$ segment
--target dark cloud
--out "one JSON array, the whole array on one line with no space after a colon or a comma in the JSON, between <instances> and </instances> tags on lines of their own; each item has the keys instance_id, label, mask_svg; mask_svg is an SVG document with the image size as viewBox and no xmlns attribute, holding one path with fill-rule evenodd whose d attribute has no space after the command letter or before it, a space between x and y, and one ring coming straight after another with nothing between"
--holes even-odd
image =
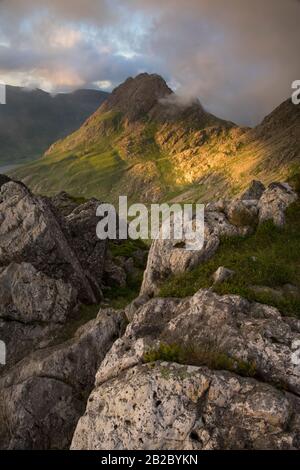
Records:
<instances>
[{"instance_id":1,"label":"dark cloud","mask_svg":"<svg viewBox=\"0 0 300 470\"><path fill-rule=\"evenodd\" d=\"M110 82L113 87L128 76L144 71L161 73L185 97L198 96L206 108L218 115L245 124L254 124L291 94L291 82L300 78L299 48L300 30L300 2L296 0L203 0L67 0L0 0L0 72L6 80L29 84L33 83L57 90L73 88L80 86L94 86L95 82Z\"/></svg>"}]
</instances>

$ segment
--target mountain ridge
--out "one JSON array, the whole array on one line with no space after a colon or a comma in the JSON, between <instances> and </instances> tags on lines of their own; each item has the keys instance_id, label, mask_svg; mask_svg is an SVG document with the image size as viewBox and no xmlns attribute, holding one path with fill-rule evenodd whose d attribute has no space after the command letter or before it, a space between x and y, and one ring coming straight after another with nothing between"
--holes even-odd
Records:
<instances>
[{"instance_id":1,"label":"mountain ridge","mask_svg":"<svg viewBox=\"0 0 300 470\"><path fill-rule=\"evenodd\" d=\"M254 179L260 179L267 184L272 180L288 178L299 164L300 154L300 111L288 100L282 104L253 129L240 127L233 123L219 118L207 112L198 100L185 102L172 91L159 75L141 74L134 78L130 78L114 90L108 99L84 123L77 131L53 144L39 161L18 170L15 175L36 191L51 195L61 190L65 190L76 196L87 197L93 196L115 202L119 194L127 194L129 199L143 202L204 200L239 193Z\"/></svg>"},{"instance_id":2,"label":"mountain ridge","mask_svg":"<svg viewBox=\"0 0 300 470\"><path fill-rule=\"evenodd\" d=\"M6 85L6 105L0 106L0 165L21 163L27 160L36 158L44 153L52 142L67 135L80 126L89 115L106 99L109 94L101 91L80 89L70 93L61 93L54 95L40 89L30 89Z\"/></svg>"}]
</instances>

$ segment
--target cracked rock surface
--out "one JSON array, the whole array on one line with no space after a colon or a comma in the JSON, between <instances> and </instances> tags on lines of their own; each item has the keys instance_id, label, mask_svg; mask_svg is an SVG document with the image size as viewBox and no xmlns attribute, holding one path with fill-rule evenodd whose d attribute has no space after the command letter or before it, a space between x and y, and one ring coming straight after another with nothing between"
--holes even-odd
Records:
<instances>
[{"instance_id":1,"label":"cracked rock surface","mask_svg":"<svg viewBox=\"0 0 300 470\"><path fill-rule=\"evenodd\" d=\"M291 391L300 395L300 367L292 363L293 343L300 340L300 324L290 324L287 318L281 316L276 308L256 303L252 303L238 296L230 295L220 296L209 290L200 290L193 297L182 300L178 299L152 299L137 310L123 337L116 341L99 368L96 377L96 383L105 382L124 370L142 362L145 355L149 350L157 349L161 343L178 344L184 348L196 350L192 360L197 362L198 355L201 366L202 357L206 351L210 351L214 354L224 354L247 365L255 364L255 375L267 382L283 386Z\"/></svg>"},{"instance_id":2,"label":"cracked rock surface","mask_svg":"<svg viewBox=\"0 0 300 470\"><path fill-rule=\"evenodd\" d=\"M67 448L70 444L73 432L77 422L84 409L86 399L93 386L95 373L104 356L120 333L122 328L123 316L107 310L101 311L96 319L79 328L74 337L58 345L37 350L9 369L0 379L0 449L44 449Z\"/></svg>"},{"instance_id":3,"label":"cracked rock surface","mask_svg":"<svg viewBox=\"0 0 300 470\"><path fill-rule=\"evenodd\" d=\"M293 345L300 340L300 322L294 319L285 318L273 307L249 302L238 296L220 296L208 290L201 290L192 297L184 300L155 298L145 303L137 309L124 335L115 342L98 369L95 387L89 398L85 413L79 421L72 442L72 449L292 449L300 447L300 422L299 417L300 395L300 367L292 361ZM167 343L188 351L184 358L185 364L179 364L170 357L170 362L164 363L158 360L145 364L146 354ZM208 361L224 357L234 359L230 364L230 372L225 370L228 363L223 361L219 370L212 370L214 364ZM254 365L253 377L247 377L249 364ZM207 361L210 368L204 367Z\"/></svg>"},{"instance_id":4,"label":"cracked rock surface","mask_svg":"<svg viewBox=\"0 0 300 470\"><path fill-rule=\"evenodd\" d=\"M95 389L90 396L85 414L79 421L72 442L71 449L89 449L94 450L113 449L117 450L126 449L198 450L221 449L292 449L299 448L300 438L299 398L252 379L242 378L224 371L212 371L203 367L193 367L170 363L158 363L137 366L130 369Z\"/></svg>"}]
</instances>

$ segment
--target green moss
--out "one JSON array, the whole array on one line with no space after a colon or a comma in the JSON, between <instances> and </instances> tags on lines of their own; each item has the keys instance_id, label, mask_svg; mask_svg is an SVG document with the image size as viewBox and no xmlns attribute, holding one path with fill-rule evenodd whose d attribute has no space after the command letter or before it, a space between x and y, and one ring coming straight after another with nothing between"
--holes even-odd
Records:
<instances>
[{"instance_id":1,"label":"green moss","mask_svg":"<svg viewBox=\"0 0 300 470\"><path fill-rule=\"evenodd\" d=\"M145 354L143 359L145 363L151 363L156 361L173 362L189 365L198 366L206 366L214 370L226 370L238 373L240 375L250 377L255 376L257 372L255 363L243 361L232 357L225 353L217 351L212 345L205 345L201 346L195 345L184 345L161 343L158 348L150 350Z\"/></svg>"},{"instance_id":2,"label":"green moss","mask_svg":"<svg viewBox=\"0 0 300 470\"><path fill-rule=\"evenodd\" d=\"M213 288L218 294L235 294L240 295L251 300L275 306L284 314L291 314L300 317L300 298L287 292L282 291L282 295L272 295L272 293L255 292L252 286L266 286L275 289L281 288L286 284L292 284L300 290L300 202L298 201L289 207L286 214L286 225L282 228L275 227L273 223L269 221L259 226L253 235L245 237L235 237L222 240L220 247L212 259L190 272L175 276L166 281L161 287L159 295L163 297L184 297L192 295L201 288L208 288L212 286L212 275L220 265L234 271L235 275L228 281Z\"/></svg>"}]
</instances>

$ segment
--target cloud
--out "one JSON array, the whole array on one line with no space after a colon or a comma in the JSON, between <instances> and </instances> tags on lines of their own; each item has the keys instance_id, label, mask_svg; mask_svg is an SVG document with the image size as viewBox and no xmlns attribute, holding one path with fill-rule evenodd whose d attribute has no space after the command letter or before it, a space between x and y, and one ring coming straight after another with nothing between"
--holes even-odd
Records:
<instances>
[{"instance_id":1,"label":"cloud","mask_svg":"<svg viewBox=\"0 0 300 470\"><path fill-rule=\"evenodd\" d=\"M175 87L182 100L198 97L203 105L210 111L220 116L244 124L255 124L277 105L291 94L291 82L300 78L299 55L299 30L300 2L296 0L225 0L142 0L0 0L0 80L12 83L28 84L33 83L52 91L101 85L114 87L126 78L143 71L160 73Z\"/></svg>"},{"instance_id":2,"label":"cloud","mask_svg":"<svg viewBox=\"0 0 300 470\"><path fill-rule=\"evenodd\" d=\"M159 0L142 1L138 0L136 4L142 4L145 12L157 13L156 19L148 46L153 54L158 54L168 62L168 71L179 86L178 93L199 96L201 101L209 110L227 118L247 124L254 124L291 94L291 83L300 73L299 49L300 35L299 23L300 13L300 3L295 0L253 0L249 2L241 0L190 0L176 2L165 0L162 7Z\"/></svg>"},{"instance_id":3,"label":"cloud","mask_svg":"<svg viewBox=\"0 0 300 470\"><path fill-rule=\"evenodd\" d=\"M32 0L26 1L3 0L0 4L0 29L3 33L0 37L0 73L2 81L29 86L39 86L51 91L58 91L81 87L96 87L95 83L111 84L110 88L114 87L131 75L135 75L141 71L145 71L154 60L131 50L131 44L134 44L138 35L143 34L135 32L135 26L127 26L124 20L127 13L117 15L110 12L105 2L75 1L56 2L36 1ZM153 63L153 70L157 66ZM21 9L17 8L21 3Z\"/></svg>"}]
</instances>

